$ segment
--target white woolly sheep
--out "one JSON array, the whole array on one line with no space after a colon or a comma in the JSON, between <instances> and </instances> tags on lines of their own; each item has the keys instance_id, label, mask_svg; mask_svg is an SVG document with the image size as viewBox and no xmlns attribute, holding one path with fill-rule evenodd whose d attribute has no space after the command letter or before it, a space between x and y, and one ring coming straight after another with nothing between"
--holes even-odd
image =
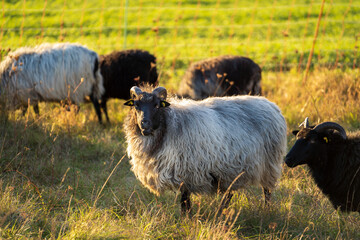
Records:
<instances>
[{"instance_id":1,"label":"white woolly sheep","mask_svg":"<svg viewBox=\"0 0 360 240\"><path fill-rule=\"evenodd\" d=\"M85 101L86 97L90 97L94 105L99 105L99 100L104 91L103 80L99 70L98 57L97 53L78 44L64 43L60 43L54 44L44 43L33 48L27 47L20 48L15 51L8 54L4 61L1 62L0 67L1 93L6 95L8 103L11 108L27 107L29 103L34 106L34 111L38 114L38 103L41 101L52 101L59 102L63 100L68 100L77 105Z\"/></svg>"},{"instance_id":2,"label":"white woolly sheep","mask_svg":"<svg viewBox=\"0 0 360 240\"><path fill-rule=\"evenodd\" d=\"M190 193L202 193L226 192L234 180L234 182L229 190L235 190L251 184L259 184L264 188L265 202L270 200L270 190L274 188L281 174L283 158L286 150L286 123L279 108L273 103L262 97L250 96L214 97L201 101L171 98L166 102L167 92L164 87L158 87L153 90L149 88L132 87L131 92L132 99L124 104L132 107L124 123L126 138L128 144L127 151L133 171L138 179L155 194L159 194L168 189L182 191L181 204L183 213L190 210ZM229 202L231 196L231 192L227 197Z\"/></svg>"},{"instance_id":3,"label":"white woolly sheep","mask_svg":"<svg viewBox=\"0 0 360 240\"><path fill-rule=\"evenodd\" d=\"M197 100L203 99L212 96L221 96L244 95L250 94L251 95L261 95L261 67L252 60L246 57L234 56L230 56L226 55L207 59L191 64L187 70L180 84L179 93L180 96Z\"/></svg>"}]
</instances>

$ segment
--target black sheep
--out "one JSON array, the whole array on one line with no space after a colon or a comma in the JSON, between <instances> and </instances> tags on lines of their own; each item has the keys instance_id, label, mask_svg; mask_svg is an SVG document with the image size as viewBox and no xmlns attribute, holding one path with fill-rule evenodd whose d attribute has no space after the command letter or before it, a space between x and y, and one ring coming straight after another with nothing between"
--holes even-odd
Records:
<instances>
[{"instance_id":1,"label":"black sheep","mask_svg":"<svg viewBox=\"0 0 360 240\"><path fill-rule=\"evenodd\" d=\"M105 92L102 96L100 106L96 110L100 124L102 121L100 107L103 109L107 120L109 123L109 119L107 111L106 103L109 98L117 98L126 100L130 98L130 88L135 85L138 86L147 83L153 86L157 84L158 78L156 67L156 57L146 51L140 50L126 50L122 51L115 51L107 55L100 55L100 68L104 84Z\"/></svg>"},{"instance_id":2,"label":"black sheep","mask_svg":"<svg viewBox=\"0 0 360 240\"><path fill-rule=\"evenodd\" d=\"M261 95L261 87L260 83L261 79L261 68L255 62L248 58L236 56L221 56L197 62L190 65L185 74L180 85L179 94L180 96L199 100L212 96L225 96L250 94L253 95Z\"/></svg>"},{"instance_id":3,"label":"black sheep","mask_svg":"<svg viewBox=\"0 0 360 240\"><path fill-rule=\"evenodd\" d=\"M321 190L330 200L334 207L346 212L352 211L356 211L360 212L360 131L346 134L345 130L338 124L333 122L325 122L313 127L309 126L308 118L306 118L304 123L300 127L300 131L292 131L297 139L294 145L286 157L285 161L288 166L292 168L303 164L307 164L314 179L317 185Z\"/></svg>"}]
</instances>

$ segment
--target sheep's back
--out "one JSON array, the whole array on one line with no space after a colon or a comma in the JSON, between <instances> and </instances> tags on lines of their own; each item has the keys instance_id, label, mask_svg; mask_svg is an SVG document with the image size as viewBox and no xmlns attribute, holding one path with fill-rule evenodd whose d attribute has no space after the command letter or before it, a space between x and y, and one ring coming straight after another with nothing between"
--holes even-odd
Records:
<instances>
[{"instance_id":1,"label":"sheep's back","mask_svg":"<svg viewBox=\"0 0 360 240\"><path fill-rule=\"evenodd\" d=\"M185 74L180 85L179 94L194 99L203 99L212 96L220 96L245 95L250 93L253 95L261 95L261 89L260 83L261 79L261 68L254 62L248 58L236 56L223 56L212 58L197 62L190 65Z\"/></svg>"},{"instance_id":2,"label":"sheep's back","mask_svg":"<svg viewBox=\"0 0 360 240\"><path fill-rule=\"evenodd\" d=\"M101 72L104 78L104 86L106 90L105 95L106 98L111 98L130 99L130 88L135 85L138 86L144 83L148 83L151 85L156 85L158 76L156 69L156 57L146 51L140 50L126 50L124 51L115 51L109 54L100 56L100 62Z\"/></svg>"},{"instance_id":3,"label":"sheep's back","mask_svg":"<svg viewBox=\"0 0 360 240\"><path fill-rule=\"evenodd\" d=\"M70 100L76 104L82 103L85 99L85 97L91 95L94 86L98 99L103 92L102 77L98 72L94 72L94 67L98 57L96 53L80 45L74 44L43 44L33 48L21 48L9 54L1 65L0 69L2 76L2 85L10 96L15 95L21 103L26 104L29 98L32 102L45 101L59 101L70 97Z\"/></svg>"}]
</instances>

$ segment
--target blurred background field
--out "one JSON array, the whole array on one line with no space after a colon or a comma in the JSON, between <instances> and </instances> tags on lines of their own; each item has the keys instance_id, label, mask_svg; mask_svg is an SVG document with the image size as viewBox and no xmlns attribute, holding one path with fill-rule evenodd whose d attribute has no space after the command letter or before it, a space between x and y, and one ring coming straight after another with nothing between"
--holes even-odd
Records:
<instances>
[{"instance_id":1,"label":"blurred background field","mask_svg":"<svg viewBox=\"0 0 360 240\"><path fill-rule=\"evenodd\" d=\"M250 1L244 0L222 1L149 1L145 0L131 1L126 0L118 1L105 0L97 1L37 1L25 0L23 1L3 1L1 15L1 32L0 45L2 49L15 48L26 45L35 45L42 42L55 42L60 41L79 42L103 54L115 49L132 48L141 48L156 54L159 60L171 65L176 69L185 67L192 61L225 54L236 54L245 55L259 62L264 70L283 70L295 67L303 68L310 51L322 1L281 1ZM360 4L356 1L330 0L325 3L313 64L317 66L338 67L358 67Z\"/></svg>"},{"instance_id":2,"label":"blurred background field","mask_svg":"<svg viewBox=\"0 0 360 240\"><path fill-rule=\"evenodd\" d=\"M0 124L0 238L19 239L35 238L70 239L208 239L358 239L360 235L360 218L358 213L342 214L336 211L310 178L306 167L291 169L284 166L284 173L274 194L272 205L268 209L262 206L262 193L260 187L250 187L236 193L229 207L218 220L214 216L222 196L193 196L194 218L180 216L178 194L169 192L158 198L143 188L132 173L125 153L126 147L122 125L127 110L120 100L111 100L108 105L111 124L102 127L98 123L92 104L82 104L79 114L66 111L57 104L41 103L39 118L31 109L23 117L20 111L10 112L1 109ZM0 46L2 59L8 52L22 46L33 46L45 42L78 42L102 54L117 50L138 48L147 50L157 56L157 67L160 74L160 84L175 92L188 65L195 61L215 56L229 54L250 57L263 68L262 81L264 96L279 105L288 123L288 148L295 142L291 132L307 115L311 122L336 121L349 130L360 129L359 84L360 52L360 3L356 1L329 0L325 3L308 78L304 82L305 70L312 44L322 2L318 0L301 1L297 0L287 1L279 0L187 1L109 0L59 1L18 1L2 0L0 4Z\"/></svg>"}]
</instances>

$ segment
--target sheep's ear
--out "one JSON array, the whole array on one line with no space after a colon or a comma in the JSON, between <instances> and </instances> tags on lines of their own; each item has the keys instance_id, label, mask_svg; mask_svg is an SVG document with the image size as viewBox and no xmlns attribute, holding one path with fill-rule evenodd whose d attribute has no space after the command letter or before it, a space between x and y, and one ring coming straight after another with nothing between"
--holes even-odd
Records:
<instances>
[{"instance_id":1,"label":"sheep's ear","mask_svg":"<svg viewBox=\"0 0 360 240\"><path fill-rule=\"evenodd\" d=\"M296 130L292 131L292 134L296 136L299 131L300 130Z\"/></svg>"},{"instance_id":2,"label":"sheep's ear","mask_svg":"<svg viewBox=\"0 0 360 240\"><path fill-rule=\"evenodd\" d=\"M124 104L124 105L129 106L134 106L134 100L131 99L131 100L126 101Z\"/></svg>"},{"instance_id":3,"label":"sheep's ear","mask_svg":"<svg viewBox=\"0 0 360 240\"><path fill-rule=\"evenodd\" d=\"M162 100L160 103L161 108L162 107L166 107L170 106L170 103L167 102Z\"/></svg>"}]
</instances>

